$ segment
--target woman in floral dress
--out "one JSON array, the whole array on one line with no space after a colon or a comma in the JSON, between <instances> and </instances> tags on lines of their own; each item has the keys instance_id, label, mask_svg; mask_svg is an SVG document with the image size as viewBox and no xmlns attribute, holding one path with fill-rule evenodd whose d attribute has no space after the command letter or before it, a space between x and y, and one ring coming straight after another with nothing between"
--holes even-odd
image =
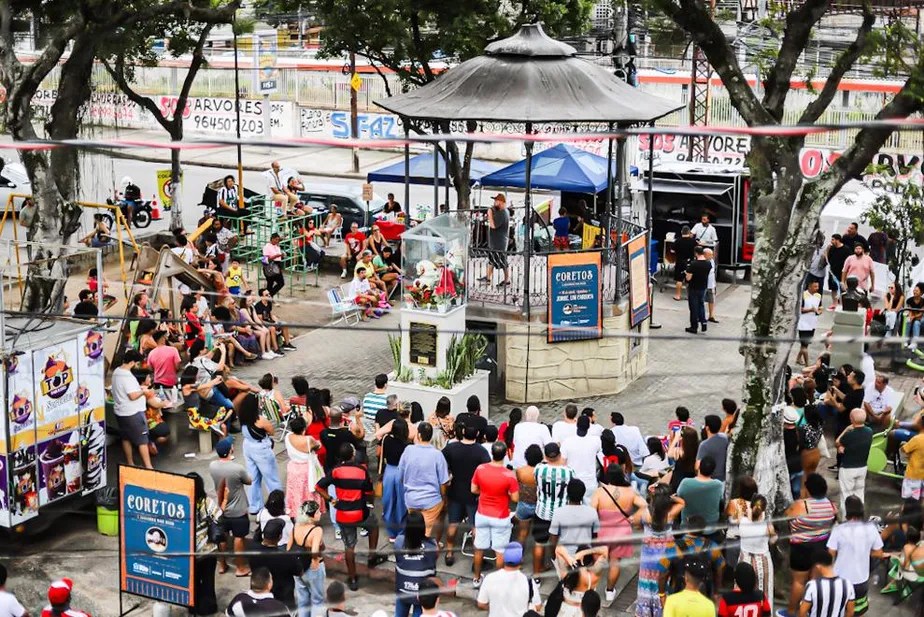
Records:
<instances>
[{"instance_id":1,"label":"woman in floral dress","mask_svg":"<svg viewBox=\"0 0 924 617\"><path fill-rule=\"evenodd\" d=\"M662 617L662 604L659 592L659 577L667 570L670 560L679 554L674 538L671 525L684 506L683 500L670 494L669 486L658 485L651 496L648 512L643 511L642 520L644 527L639 563L638 590L635 617Z\"/></svg>"}]
</instances>

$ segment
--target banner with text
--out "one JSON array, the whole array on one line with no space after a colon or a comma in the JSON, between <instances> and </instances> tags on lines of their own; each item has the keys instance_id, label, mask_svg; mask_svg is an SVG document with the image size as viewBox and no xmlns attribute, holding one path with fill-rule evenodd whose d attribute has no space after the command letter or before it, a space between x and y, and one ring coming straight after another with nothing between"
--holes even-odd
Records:
<instances>
[{"instance_id":1,"label":"banner with text","mask_svg":"<svg viewBox=\"0 0 924 617\"><path fill-rule=\"evenodd\" d=\"M195 484L193 479L181 475L123 465L119 469L120 505L120 591L180 606L194 606L195 512Z\"/></svg>"},{"instance_id":2,"label":"banner with text","mask_svg":"<svg viewBox=\"0 0 924 617\"><path fill-rule=\"evenodd\" d=\"M597 251L592 252L570 252L556 253L548 255L548 343L602 338L601 275L601 253Z\"/></svg>"},{"instance_id":3,"label":"banner with text","mask_svg":"<svg viewBox=\"0 0 924 617\"><path fill-rule=\"evenodd\" d=\"M634 327L650 316L649 289L650 281L646 245L648 236L644 233L628 241L629 280L630 318L630 327Z\"/></svg>"}]
</instances>

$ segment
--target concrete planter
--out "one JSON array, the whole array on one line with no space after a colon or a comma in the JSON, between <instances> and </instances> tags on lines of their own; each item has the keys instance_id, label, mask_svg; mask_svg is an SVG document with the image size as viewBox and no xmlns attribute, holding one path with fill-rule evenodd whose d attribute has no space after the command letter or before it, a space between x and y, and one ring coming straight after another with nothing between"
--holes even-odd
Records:
<instances>
[{"instance_id":1,"label":"concrete planter","mask_svg":"<svg viewBox=\"0 0 924 617\"><path fill-rule=\"evenodd\" d=\"M396 380L394 373L389 374L388 393L397 395L400 401L417 402L423 407L425 419L431 414L440 398L445 396L451 400L451 412L453 416L465 410L467 399L472 395L478 396L482 406L482 416L488 417L489 377L489 371L481 370L476 370L472 377L449 390L436 387L424 386L417 382L400 383Z\"/></svg>"}]
</instances>

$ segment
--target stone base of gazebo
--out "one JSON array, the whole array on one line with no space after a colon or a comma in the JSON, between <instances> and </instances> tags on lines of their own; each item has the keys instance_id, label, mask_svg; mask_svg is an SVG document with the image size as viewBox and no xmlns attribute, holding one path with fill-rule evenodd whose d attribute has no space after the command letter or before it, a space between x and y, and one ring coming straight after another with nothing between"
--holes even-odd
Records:
<instances>
[{"instance_id":1,"label":"stone base of gazebo","mask_svg":"<svg viewBox=\"0 0 924 617\"><path fill-rule=\"evenodd\" d=\"M629 314L626 303L616 307L613 316L603 318L603 338L592 340L548 343L544 323L500 323L498 341L502 341L498 362L504 372L505 398L511 402L526 403L560 400L564 401L585 397L616 394L624 389L647 370L648 356L648 319L642 323L641 331L630 329ZM628 333L640 334L629 338Z\"/></svg>"}]
</instances>

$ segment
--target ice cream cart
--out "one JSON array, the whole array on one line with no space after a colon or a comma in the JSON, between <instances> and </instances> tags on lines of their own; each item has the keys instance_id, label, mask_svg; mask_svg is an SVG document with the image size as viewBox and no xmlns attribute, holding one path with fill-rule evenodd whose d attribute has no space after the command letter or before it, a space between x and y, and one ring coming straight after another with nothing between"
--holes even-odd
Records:
<instances>
[{"instance_id":1,"label":"ice cream cart","mask_svg":"<svg viewBox=\"0 0 924 617\"><path fill-rule=\"evenodd\" d=\"M0 527L22 530L47 507L78 496L87 496L106 485L106 444L103 333L90 325L67 319L37 321L6 318L2 362L0 405L8 411L0 425Z\"/></svg>"}]
</instances>

